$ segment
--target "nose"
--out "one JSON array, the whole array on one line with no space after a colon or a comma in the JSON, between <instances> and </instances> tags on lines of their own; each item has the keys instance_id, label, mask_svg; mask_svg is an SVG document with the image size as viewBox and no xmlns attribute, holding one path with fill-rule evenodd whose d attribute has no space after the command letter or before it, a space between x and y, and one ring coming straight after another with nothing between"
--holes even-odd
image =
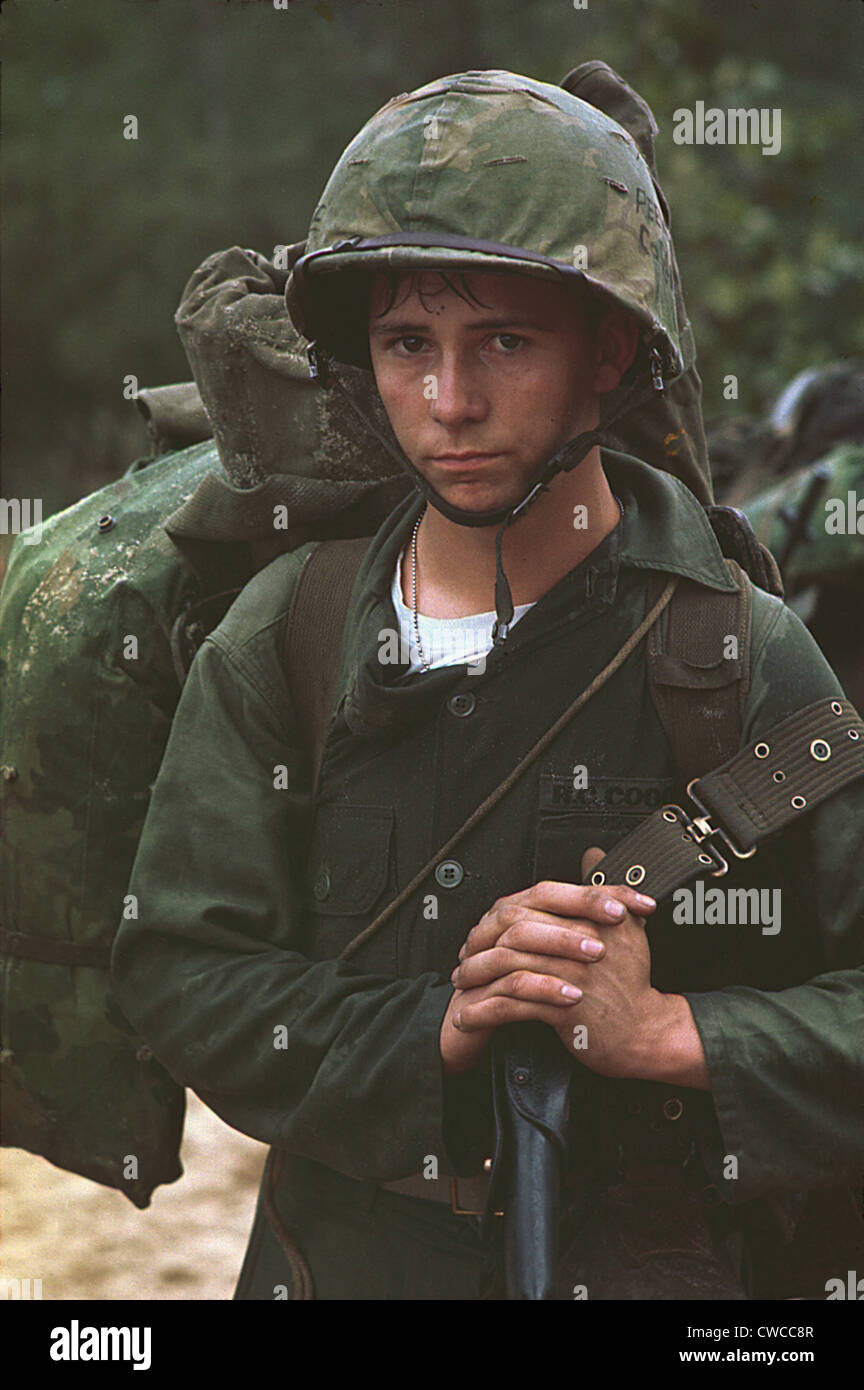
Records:
<instances>
[{"instance_id":1,"label":"nose","mask_svg":"<svg viewBox=\"0 0 864 1390\"><path fill-rule=\"evenodd\" d=\"M465 424L485 419L488 409L488 399L480 381L476 365L471 363L469 353L449 349L442 352L438 362L430 392L430 412L433 419L438 423L449 428L455 428Z\"/></svg>"}]
</instances>

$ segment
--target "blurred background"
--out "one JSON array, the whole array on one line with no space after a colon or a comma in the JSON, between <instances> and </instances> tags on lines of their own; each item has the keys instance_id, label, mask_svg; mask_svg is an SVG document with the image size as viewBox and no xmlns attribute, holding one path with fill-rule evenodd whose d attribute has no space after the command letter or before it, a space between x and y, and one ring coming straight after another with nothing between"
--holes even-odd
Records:
<instances>
[{"instance_id":1,"label":"blurred background","mask_svg":"<svg viewBox=\"0 0 864 1390\"><path fill-rule=\"evenodd\" d=\"M389 97L450 71L501 66L555 83L580 61L603 57L645 96L656 114L658 172L672 209L673 233L698 347L706 418L759 410L799 370L864 351L864 317L852 309L864 275L864 251L853 191L863 186L864 144L860 138L861 0L825 0L817 9L799 0L590 0L585 10L563 0L296 0L201 0L5 0L1 20L4 52L4 496L41 496L46 516L117 476L137 454L150 452L136 409L123 395L123 377L134 374L142 388L191 377L172 320L186 278L209 253L235 243L263 250L302 239L327 174L350 136ZM674 110L705 106L782 108L782 152L769 157L753 146L677 146L672 140ZM721 383L728 372L738 376L739 400L724 402ZM126 115L138 117L138 140L122 136Z\"/></svg>"},{"instance_id":2,"label":"blurred background","mask_svg":"<svg viewBox=\"0 0 864 1390\"><path fill-rule=\"evenodd\" d=\"M657 159L699 354L706 418L720 433L739 416L761 417L796 373L864 354L864 317L855 308L864 272L860 201L864 156L859 124L864 5L858 0L702 0L589 0L584 10L568 0L346 0L218 0L5 0L0 21L4 55L3 128L3 497L42 497L45 518L120 475L150 444L123 380L133 375L142 388L191 378L172 318L185 282L206 255L234 244L263 251L301 239L332 164L361 124L391 96L451 71L502 67L555 83L579 62L602 57L646 97L658 120ZM187 1176L158 1190L149 1209L137 1212L122 1196L21 1150L3 1150L4 1277L44 1277L46 1298L229 1298L245 1248L265 1150L227 1127L191 1094L183 1156ZM765 157L758 146L679 146L673 143L673 112L707 106L782 109L782 151ZM861 565L844 590L832 589L827 607L842 631L835 646L842 656L861 613ZM738 377L738 400L723 399L728 374ZM123 138L127 117L137 118L137 140ZM0 570L12 539L0 534ZM735 437L746 451L755 436L746 431ZM818 440L796 462L819 457Z\"/></svg>"}]
</instances>

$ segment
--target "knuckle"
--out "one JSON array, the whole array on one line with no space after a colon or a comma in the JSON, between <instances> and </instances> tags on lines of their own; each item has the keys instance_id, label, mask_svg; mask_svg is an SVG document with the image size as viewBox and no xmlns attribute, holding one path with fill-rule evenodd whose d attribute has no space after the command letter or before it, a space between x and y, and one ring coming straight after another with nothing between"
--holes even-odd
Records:
<instances>
[{"instance_id":1,"label":"knuckle","mask_svg":"<svg viewBox=\"0 0 864 1390\"><path fill-rule=\"evenodd\" d=\"M504 947L498 944L490 953L490 966L499 975L505 972L507 967L510 963L510 952Z\"/></svg>"},{"instance_id":2,"label":"knuckle","mask_svg":"<svg viewBox=\"0 0 864 1390\"><path fill-rule=\"evenodd\" d=\"M493 1022L498 1023L505 1021L509 1015L510 1011L510 1004L507 998L501 995L495 995L489 1002L489 1012Z\"/></svg>"},{"instance_id":3,"label":"knuckle","mask_svg":"<svg viewBox=\"0 0 864 1390\"><path fill-rule=\"evenodd\" d=\"M511 900L504 900L504 904L499 919L506 928L515 924L525 915L525 907L523 903L518 903Z\"/></svg>"},{"instance_id":4,"label":"knuckle","mask_svg":"<svg viewBox=\"0 0 864 1390\"><path fill-rule=\"evenodd\" d=\"M528 993L531 982L530 974L523 969L519 969L510 973L507 977L507 983L509 991L515 996L522 997Z\"/></svg>"}]
</instances>

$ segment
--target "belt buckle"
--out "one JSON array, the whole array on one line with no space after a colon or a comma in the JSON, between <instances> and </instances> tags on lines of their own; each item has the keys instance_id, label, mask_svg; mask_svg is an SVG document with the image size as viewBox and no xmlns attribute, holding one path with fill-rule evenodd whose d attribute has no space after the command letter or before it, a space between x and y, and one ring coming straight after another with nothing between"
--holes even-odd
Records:
<instances>
[{"instance_id":1,"label":"belt buckle","mask_svg":"<svg viewBox=\"0 0 864 1390\"><path fill-rule=\"evenodd\" d=\"M451 1207L454 1214L461 1215L479 1215L480 1213L468 1210L457 1205L458 1201L458 1194L457 1181L456 1176L450 1176L451 1199Z\"/></svg>"},{"instance_id":2,"label":"belt buckle","mask_svg":"<svg viewBox=\"0 0 864 1390\"><path fill-rule=\"evenodd\" d=\"M739 849L722 827L711 824L710 813L693 790L694 785L700 780L695 777L687 784L686 793L701 814L692 818L687 830L701 846L710 836L719 835L733 855L740 860L748 859L755 855L758 845L746 851ZM711 876L723 876L728 870L728 865L713 845L704 844L704 848L716 854L724 868Z\"/></svg>"},{"instance_id":3,"label":"belt buckle","mask_svg":"<svg viewBox=\"0 0 864 1390\"><path fill-rule=\"evenodd\" d=\"M452 1175L449 1178L451 1193L451 1208L454 1214L462 1215L483 1216L483 1211L476 1211L458 1206L458 1178ZM496 1211L493 1215L500 1216L504 1216L503 1211Z\"/></svg>"}]
</instances>

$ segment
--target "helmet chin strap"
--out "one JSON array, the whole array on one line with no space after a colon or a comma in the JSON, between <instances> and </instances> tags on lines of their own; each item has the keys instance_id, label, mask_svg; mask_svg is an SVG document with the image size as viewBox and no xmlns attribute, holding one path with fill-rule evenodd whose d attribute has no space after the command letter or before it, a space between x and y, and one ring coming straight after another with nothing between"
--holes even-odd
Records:
<instances>
[{"instance_id":1,"label":"helmet chin strap","mask_svg":"<svg viewBox=\"0 0 864 1390\"><path fill-rule=\"evenodd\" d=\"M595 445L611 445L606 432L627 413L651 399L655 392L663 390L662 361L656 348L650 349L650 368L639 374L623 392L614 409L599 427L581 433L571 439L538 469L521 500L515 504L481 512L456 507L439 494L400 449L396 448L354 398L342 380L329 372L329 358L314 342L307 349L311 377L326 387L335 386L354 412L392 458L411 475L419 492L425 497L428 503L454 524L476 528L500 525L496 537L495 621L492 634L494 646L500 646L507 637L514 613L511 589L503 568L502 549L504 533L548 487L557 474L575 469Z\"/></svg>"}]
</instances>

